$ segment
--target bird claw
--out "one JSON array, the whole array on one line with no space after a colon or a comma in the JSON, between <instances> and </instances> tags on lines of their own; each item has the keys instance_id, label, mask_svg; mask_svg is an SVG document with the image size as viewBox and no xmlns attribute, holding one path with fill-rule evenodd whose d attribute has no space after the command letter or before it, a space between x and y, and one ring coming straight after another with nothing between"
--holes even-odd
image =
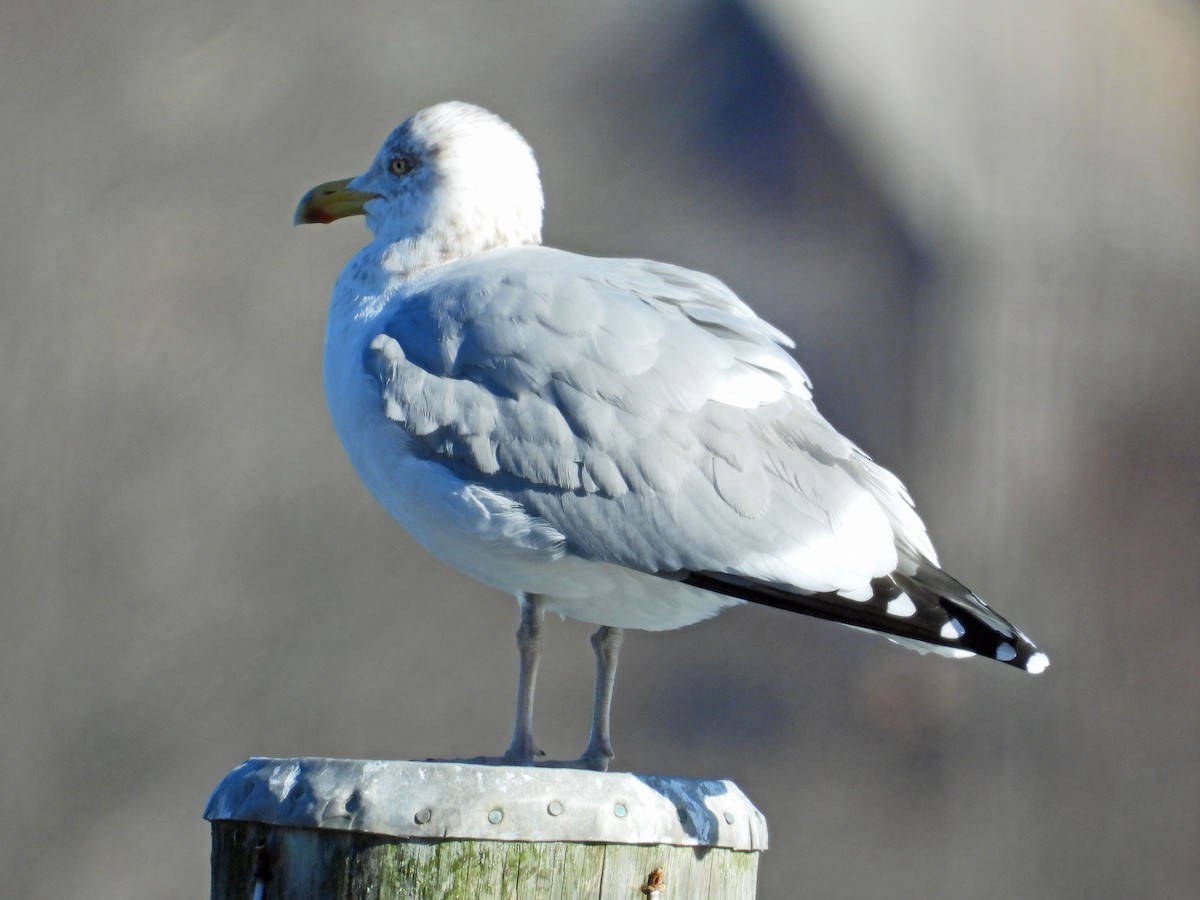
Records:
<instances>
[{"instance_id":1,"label":"bird claw","mask_svg":"<svg viewBox=\"0 0 1200 900\"><path fill-rule=\"evenodd\" d=\"M613 755L612 749L588 747L579 758L568 760L546 760L544 751L535 747L531 752L514 752L511 748L501 756L479 756L471 758L447 759L425 759L426 762L456 763L470 765L535 767L573 769L607 772Z\"/></svg>"},{"instance_id":2,"label":"bird claw","mask_svg":"<svg viewBox=\"0 0 1200 900\"><path fill-rule=\"evenodd\" d=\"M531 738L526 740L514 741L500 758L505 765L524 766L536 765L539 760L545 757L545 752L536 745Z\"/></svg>"},{"instance_id":3,"label":"bird claw","mask_svg":"<svg viewBox=\"0 0 1200 900\"><path fill-rule=\"evenodd\" d=\"M569 768L605 772L609 770L610 763L615 755L610 745L606 743L590 743L579 757L573 760L546 760L533 763L536 765L549 768Z\"/></svg>"},{"instance_id":4,"label":"bird claw","mask_svg":"<svg viewBox=\"0 0 1200 900\"><path fill-rule=\"evenodd\" d=\"M538 764L533 758L526 760L506 754L498 756L480 756L468 758L456 758L448 759L428 758L424 762L435 763L441 763L490 766L532 766Z\"/></svg>"},{"instance_id":5,"label":"bird claw","mask_svg":"<svg viewBox=\"0 0 1200 900\"><path fill-rule=\"evenodd\" d=\"M551 760L539 761L533 764L540 767L588 770L602 772L608 772L610 761L610 757L585 753L576 759L572 760Z\"/></svg>"}]
</instances>

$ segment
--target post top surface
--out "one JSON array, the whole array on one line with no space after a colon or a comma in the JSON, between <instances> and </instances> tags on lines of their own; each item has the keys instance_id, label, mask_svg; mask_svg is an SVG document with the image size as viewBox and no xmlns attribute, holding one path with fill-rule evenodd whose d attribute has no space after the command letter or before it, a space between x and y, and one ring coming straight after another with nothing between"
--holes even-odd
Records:
<instances>
[{"instance_id":1,"label":"post top surface","mask_svg":"<svg viewBox=\"0 0 1200 900\"><path fill-rule=\"evenodd\" d=\"M251 758L228 774L215 790L204 813L207 820L239 820L286 826L353 831L412 838L517 841L555 841L698 846L760 852L768 847L765 817L732 781L546 768L478 765L465 763L297 758Z\"/></svg>"}]
</instances>

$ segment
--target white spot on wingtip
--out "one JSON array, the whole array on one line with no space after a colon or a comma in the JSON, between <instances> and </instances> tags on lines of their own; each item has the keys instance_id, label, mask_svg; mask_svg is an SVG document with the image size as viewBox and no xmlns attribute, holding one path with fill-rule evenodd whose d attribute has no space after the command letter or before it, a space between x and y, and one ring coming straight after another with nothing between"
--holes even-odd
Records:
<instances>
[{"instance_id":1,"label":"white spot on wingtip","mask_svg":"<svg viewBox=\"0 0 1200 900\"><path fill-rule=\"evenodd\" d=\"M942 638L952 640L956 640L962 637L965 633L965 628L957 618L950 618L946 624L942 626L939 633Z\"/></svg>"},{"instance_id":2,"label":"white spot on wingtip","mask_svg":"<svg viewBox=\"0 0 1200 900\"><path fill-rule=\"evenodd\" d=\"M839 595L846 599L856 602L868 602L874 595L873 589L869 586L853 589L844 589L838 591Z\"/></svg>"},{"instance_id":3,"label":"white spot on wingtip","mask_svg":"<svg viewBox=\"0 0 1200 900\"><path fill-rule=\"evenodd\" d=\"M1036 652L1027 660L1025 668L1031 674L1041 674L1049 666L1050 662L1047 655L1041 652Z\"/></svg>"},{"instance_id":4,"label":"white spot on wingtip","mask_svg":"<svg viewBox=\"0 0 1200 900\"><path fill-rule=\"evenodd\" d=\"M1010 661L1016 657L1016 650L1010 643L1001 643L996 651L995 657L998 661L1005 662Z\"/></svg>"},{"instance_id":5,"label":"white spot on wingtip","mask_svg":"<svg viewBox=\"0 0 1200 900\"><path fill-rule=\"evenodd\" d=\"M887 607L888 614L899 617L910 617L916 613L916 607L909 596L902 592L900 595L888 602Z\"/></svg>"}]
</instances>

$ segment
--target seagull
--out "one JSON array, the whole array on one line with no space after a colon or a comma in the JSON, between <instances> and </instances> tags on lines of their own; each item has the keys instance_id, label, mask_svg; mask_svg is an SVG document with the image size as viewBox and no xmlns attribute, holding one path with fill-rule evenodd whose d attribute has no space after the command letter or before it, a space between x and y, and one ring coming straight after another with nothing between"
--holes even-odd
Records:
<instances>
[{"instance_id":1,"label":"seagull","mask_svg":"<svg viewBox=\"0 0 1200 900\"><path fill-rule=\"evenodd\" d=\"M436 558L519 599L519 673L513 738L503 755L477 760L497 764L574 766L604 771L613 757L609 721L623 629L666 630L687 626L748 601L883 634L899 644L954 657L983 655L1037 675L1050 663L1028 638L943 570L905 486L827 422L814 405L809 379L788 351L794 343L710 275L650 260L595 258L542 246L543 194L534 153L515 128L487 110L460 101L425 108L395 128L363 175L318 185L302 198L294 222L319 224L362 214L374 238L345 266L332 292L324 350L324 387L335 430L359 476L392 517ZM590 739L578 760L548 763L533 738L533 703L545 612L595 624L596 681Z\"/></svg>"}]
</instances>

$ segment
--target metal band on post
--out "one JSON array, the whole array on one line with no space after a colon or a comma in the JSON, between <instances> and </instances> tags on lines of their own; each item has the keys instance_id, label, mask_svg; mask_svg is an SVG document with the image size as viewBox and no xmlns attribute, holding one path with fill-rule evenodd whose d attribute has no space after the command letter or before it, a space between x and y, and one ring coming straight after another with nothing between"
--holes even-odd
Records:
<instances>
[{"instance_id":1,"label":"metal band on post","mask_svg":"<svg viewBox=\"0 0 1200 900\"><path fill-rule=\"evenodd\" d=\"M234 769L215 790L204 816L213 823L213 900L254 897L323 898L348 898L547 897L598 897L602 896L755 897L758 854L767 847L766 820L733 782L589 771L429 762L255 758Z\"/></svg>"}]
</instances>

